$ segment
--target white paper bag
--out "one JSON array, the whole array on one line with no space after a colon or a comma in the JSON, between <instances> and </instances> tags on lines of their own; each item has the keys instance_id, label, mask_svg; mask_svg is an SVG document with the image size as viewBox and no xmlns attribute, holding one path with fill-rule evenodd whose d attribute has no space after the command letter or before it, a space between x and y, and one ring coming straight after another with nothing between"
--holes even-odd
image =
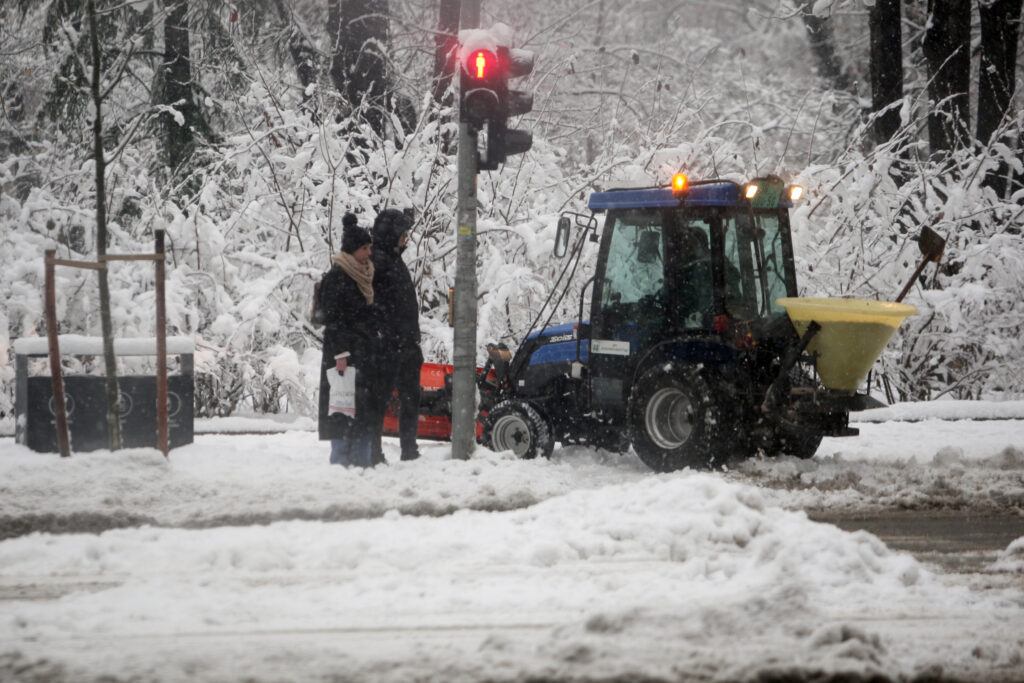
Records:
<instances>
[{"instance_id":1,"label":"white paper bag","mask_svg":"<svg viewBox=\"0 0 1024 683\"><path fill-rule=\"evenodd\" d=\"M338 413L354 418L356 412L356 368L349 366L343 374L338 372L337 368L329 368L326 372L327 379L330 387L328 416Z\"/></svg>"}]
</instances>

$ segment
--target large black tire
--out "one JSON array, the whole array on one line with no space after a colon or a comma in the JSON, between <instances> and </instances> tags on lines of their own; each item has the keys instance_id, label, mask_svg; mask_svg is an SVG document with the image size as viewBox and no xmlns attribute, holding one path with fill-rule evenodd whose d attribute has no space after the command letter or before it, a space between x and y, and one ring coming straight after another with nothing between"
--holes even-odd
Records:
<instances>
[{"instance_id":1,"label":"large black tire","mask_svg":"<svg viewBox=\"0 0 1024 683\"><path fill-rule=\"evenodd\" d=\"M629 404L629 422L631 441L634 449L642 461L655 471L668 472L685 468L706 469L723 465L730 456L736 443L734 426L722 408L722 403L699 373L693 370L680 371L667 366L657 366L643 373L634 385Z\"/></svg>"},{"instance_id":2,"label":"large black tire","mask_svg":"<svg viewBox=\"0 0 1024 683\"><path fill-rule=\"evenodd\" d=\"M533 406L524 401L512 399L501 402L492 409L483 421L482 441L487 447L496 452L511 450L518 457L525 459L532 459L538 456L550 457L554 444L550 424Z\"/></svg>"},{"instance_id":3,"label":"large black tire","mask_svg":"<svg viewBox=\"0 0 1024 683\"><path fill-rule=\"evenodd\" d=\"M772 447L772 452L768 455L790 455L802 459L810 459L818 449L823 438L823 434L813 431L798 433L780 433L776 435Z\"/></svg>"},{"instance_id":4,"label":"large black tire","mask_svg":"<svg viewBox=\"0 0 1024 683\"><path fill-rule=\"evenodd\" d=\"M798 430L786 431L780 430L776 432L767 455L771 456L786 455L794 456L803 459L810 459L818 449L823 438L821 432L811 427L806 426ZM793 386L802 387L811 387L815 386L815 380L797 366L790 374L789 378Z\"/></svg>"}]
</instances>

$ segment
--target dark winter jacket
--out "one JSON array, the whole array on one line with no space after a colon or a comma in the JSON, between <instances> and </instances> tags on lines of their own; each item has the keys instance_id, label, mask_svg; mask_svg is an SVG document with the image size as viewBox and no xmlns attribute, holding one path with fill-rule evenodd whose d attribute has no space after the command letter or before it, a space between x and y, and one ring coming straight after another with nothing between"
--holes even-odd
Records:
<instances>
[{"instance_id":1,"label":"dark winter jacket","mask_svg":"<svg viewBox=\"0 0 1024 683\"><path fill-rule=\"evenodd\" d=\"M410 227L410 221L400 210L388 209L378 215L373 228L373 248L372 257L375 270L373 283L375 302L380 312L381 328L389 347L399 351L419 347L420 338L418 297L409 270L402 258L398 240Z\"/></svg>"},{"instance_id":2,"label":"dark winter jacket","mask_svg":"<svg viewBox=\"0 0 1024 683\"><path fill-rule=\"evenodd\" d=\"M372 387L379 372L381 342L378 311L375 305L368 304L356 283L340 266L334 264L323 280L320 290L320 305L323 309L325 321L320 383L318 431L320 440L352 436L352 429L368 428L361 419L361 395ZM327 416L330 387L326 378L326 370L336 365L335 356L344 352L350 353L349 363L358 369L356 405L357 413L354 421L341 415Z\"/></svg>"}]
</instances>

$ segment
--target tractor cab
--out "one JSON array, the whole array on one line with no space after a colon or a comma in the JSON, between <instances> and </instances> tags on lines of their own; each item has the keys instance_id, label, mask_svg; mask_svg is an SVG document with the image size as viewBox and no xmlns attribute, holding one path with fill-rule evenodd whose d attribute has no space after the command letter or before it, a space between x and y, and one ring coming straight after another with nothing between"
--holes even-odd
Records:
<instances>
[{"instance_id":1,"label":"tractor cab","mask_svg":"<svg viewBox=\"0 0 1024 683\"><path fill-rule=\"evenodd\" d=\"M792 332L785 311L775 300L796 295L796 280L788 213L791 203L778 179L764 179L745 186L725 181L679 183L679 187L602 192L591 195L589 206L593 212L606 212L593 289L590 322L590 374L592 406L615 419L625 416L631 375L671 340L673 354L687 362L719 366L734 362L736 347L777 331L780 337ZM757 195L768 195L767 200L753 201Z\"/></svg>"},{"instance_id":2,"label":"tractor cab","mask_svg":"<svg viewBox=\"0 0 1024 683\"><path fill-rule=\"evenodd\" d=\"M602 290L595 294L594 314L607 324L621 314L653 315L658 323L674 330L717 331L728 321L767 321L785 315L785 310L775 302L780 297L796 297L796 280L788 212L792 201L779 199L780 192L759 191L762 184L771 189L775 183L765 179L745 187L721 180L693 184L686 193L663 188L594 193L588 204L593 212L607 212L596 280ZM773 194L775 200L757 203L747 200L746 195Z\"/></svg>"}]
</instances>

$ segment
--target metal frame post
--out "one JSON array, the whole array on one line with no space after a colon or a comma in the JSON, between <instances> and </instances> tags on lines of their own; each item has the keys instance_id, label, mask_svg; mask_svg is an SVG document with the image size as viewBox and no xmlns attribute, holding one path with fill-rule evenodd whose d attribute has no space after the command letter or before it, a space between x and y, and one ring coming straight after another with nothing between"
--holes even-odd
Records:
<instances>
[{"instance_id":1,"label":"metal frame post","mask_svg":"<svg viewBox=\"0 0 1024 683\"><path fill-rule=\"evenodd\" d=\"M455 286L453 301L454 311L452 409L452 456L456 459L468 460L476 446L476 330L477 324L476 215L477 134L468 122L461 121L459 127L458 173L457 246ZM478 28L480 19L480 0L462 0L460 29Z\"/></svg>"}]
</instances>

